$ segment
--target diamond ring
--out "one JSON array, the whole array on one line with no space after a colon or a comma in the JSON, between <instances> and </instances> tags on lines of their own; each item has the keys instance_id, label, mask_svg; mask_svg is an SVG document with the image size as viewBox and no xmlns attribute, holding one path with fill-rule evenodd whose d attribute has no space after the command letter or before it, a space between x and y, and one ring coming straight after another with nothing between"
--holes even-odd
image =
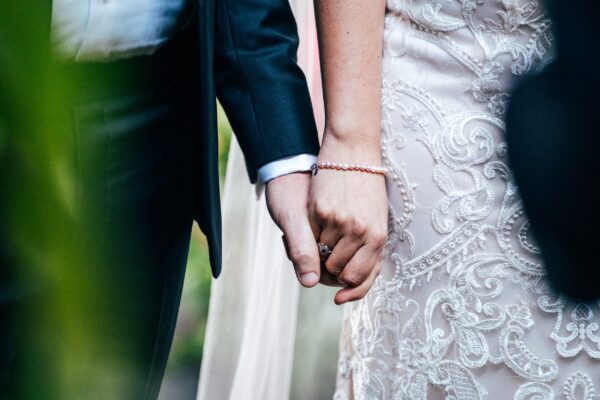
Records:
<instances>
[{"instance_id":1,"label":"diamond ring","mask_svg":"<svg viewBox=\"0 0 600 400\"><path fill-rule=\"evenodd\" d=\"M332 250L327 245L320 242L318 242L319 252L322 259L327 259L328 257L332 252Z\"/></svg>"}]
</instances>

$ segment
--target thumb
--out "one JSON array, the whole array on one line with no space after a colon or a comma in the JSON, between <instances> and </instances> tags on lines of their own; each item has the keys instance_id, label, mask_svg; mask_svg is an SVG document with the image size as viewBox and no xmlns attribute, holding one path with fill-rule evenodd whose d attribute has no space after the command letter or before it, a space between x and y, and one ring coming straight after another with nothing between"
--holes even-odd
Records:
<instances>
[{"instance_id":1,"label":"thumb","mask_svg":"<svg viewBox=\"0 0 600 400\"><path fill-rule=\"evenodd\" d=\"M288 257L292 262L300 284L306 287L313 287L319 282L320 276L320 260L317 245L309 223L307 219L297 218L299 219L291 219L286 223L281 226L284 233L283 239Z\"/></svg>"}]
</instances>

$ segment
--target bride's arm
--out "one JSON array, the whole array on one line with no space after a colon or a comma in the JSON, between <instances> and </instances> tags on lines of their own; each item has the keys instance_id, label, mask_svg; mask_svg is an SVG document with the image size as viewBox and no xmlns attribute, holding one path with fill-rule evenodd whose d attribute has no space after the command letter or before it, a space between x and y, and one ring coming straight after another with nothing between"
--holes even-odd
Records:
<instances>
[{"instance_id":1,"label":"bride's arm","mask_svg":"<svg viewBox=\"0 0 600 400\"><path fill-rule=\"evenodd\" d=\"M324 91L326 115L326 128L324 143L335 142L357 152L357 156L369 157L371 162L379 161L380 113L381 78L381 63L385 9L385 0L315 0Z\"/></svg>"},{"instance_id":2,"label":"bride's arm","mask_svg":"<svg viewBox=\"0 0 600 400\"><path fill-rule=\"evenodd\" d=\"M326 125L319 161L381 166L380 137L381 65L385 0L315 0L325 99ZM313 180L309 205L313 229L318 240L335 249L325 264L328 271L349 287L338 292L335 299L338 304L364 297L378 272L379 257L387 232L387 200L383 176L357 172L320 170Z\"/></svg>"}]
</instances>

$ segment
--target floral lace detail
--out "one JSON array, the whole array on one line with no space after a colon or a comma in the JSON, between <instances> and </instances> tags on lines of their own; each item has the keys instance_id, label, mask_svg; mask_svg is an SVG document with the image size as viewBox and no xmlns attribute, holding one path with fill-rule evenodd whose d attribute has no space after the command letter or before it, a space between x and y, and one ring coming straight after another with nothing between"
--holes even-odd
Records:
<instances>
[{"instance_id":1,"label":"floral lace detail","mask_svg":"<svg viewBox=\"0 0 600 400\"><path fill-rule=\"evenodd\" d=\"M514 397L514 400L555 400L554 392L552 388L546 384L542 383L532 382L524 384L519 388Z\"/></svg>"},{"instance_id":2,"label":"floral lace detail","mask_svg":"<svg viewBox=\"0 0 600 400\"><path fill-rule=\"evenodd\" d=\"M390 201L389 234L382 271L366 298L345 308L345 327L341 345L337 399L466 399L554 399L556 391L568 398L590 400L595 395L593 381L583 373L562 372L561 366L567 358L577 369L582 361L600 363L599 304L571 304L548 290L537 246L506 159L503 116L513 78L542 67L551 58L549 24L537 2L507 0L388 0L385 36L382 91L382 156L390 173L386 179ZM498 394L482 372L493 368L509 381Z\"/></svg>"},{"instance_id":3,"label":"floral lace detail","mask_svg":"<svg viewBox=\"0 0 600 400\"><path fill-rule=\"evenodd\" d=\"M505 65L498 61L504 55L512 58L508 68L512 74L520 76L528 72L534 67L538 69L546 65L552 58L551 47L552 39L551 24L544 14L538 2L532 1L520 6L517 0L501 0L501 7L488 6L489 0L453 0L460 4L460 18L444 14L442 4L415 0L388 0L388 8L391 15L408 17L409 23L414 30L411 34L433 43L446 51L474 74L470 89L473 98L479 102L486 103L490 113L499 117L504 114L509 96L501 82L501 77L506 71ZM458 44L451 37L451 33L465 29L470 32L477 45L477 49L483 52L483 56L479 59L465 51L465 47ZM496 10L495 15L481 19L476 18L479 7L492 8ZM526 33L527 41L514 40L517 37L524 37Z\"/></svg>"},{"instance_id":4,"label":"floral lace detail","mask_svg":"<svg viewBox=\"0 0 600 400\"><path fill-rule=\"evenodd\" d=\"M595 400L596 398L594 385L589 375L583 372L579 371L570 376L563 385L563 393L566 400Z\"/></svg>"},{"instance_id":5,"label":"floral lace detail","mask_svg":"<svg viewBox=\"0 0 600 400\"><path fill-rule=\"evenodd\" d=\"M555 327L550 337L556 342L556 350L562 357L575 357L583 351L590 357L596 359L600 359L600 336L598 336L599 324L594 319L594 314L591 305L581 303L574 306L569 314L569 322L565 322L565 311L567 311L569 305L565 299L560 297L554 302L550 302L548 294L539 299L540 308L547 312L557 314Z\"/></svg>"}]
</instances>

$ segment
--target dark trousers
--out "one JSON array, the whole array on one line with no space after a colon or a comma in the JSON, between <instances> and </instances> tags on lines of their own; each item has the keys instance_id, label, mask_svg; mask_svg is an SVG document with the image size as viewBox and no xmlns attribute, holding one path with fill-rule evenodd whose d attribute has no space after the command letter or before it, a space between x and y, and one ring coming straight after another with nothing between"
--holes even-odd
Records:
<instances>
[{"instance_id":1,"label":"dark trousers","mask_svg":"<svg viewBox=\"0 0 600 400\"><path fill-rule=\"evenodd\" d=\"M91 398L111 398L102 385L115 385L120 398L143 399L157 398L169 353L178 311L197 196L199 171L196 157L202 132L198 132L195 67L193 31L187 30L155 54L109 63L80 63L66 66L68 76L74 76L79 85L72 103L73 121L72 129L76 144L79 204L89 234L96 236L98 246L94 255L101 270L93 273L98 280L95 295L90 296L89 318L99 320L90 324L89 330L94 335L92 355L86 362L91 366L90 386ZM97 373L106 376L106 381L93 378Z\"/></svg>"}]
</instances>

